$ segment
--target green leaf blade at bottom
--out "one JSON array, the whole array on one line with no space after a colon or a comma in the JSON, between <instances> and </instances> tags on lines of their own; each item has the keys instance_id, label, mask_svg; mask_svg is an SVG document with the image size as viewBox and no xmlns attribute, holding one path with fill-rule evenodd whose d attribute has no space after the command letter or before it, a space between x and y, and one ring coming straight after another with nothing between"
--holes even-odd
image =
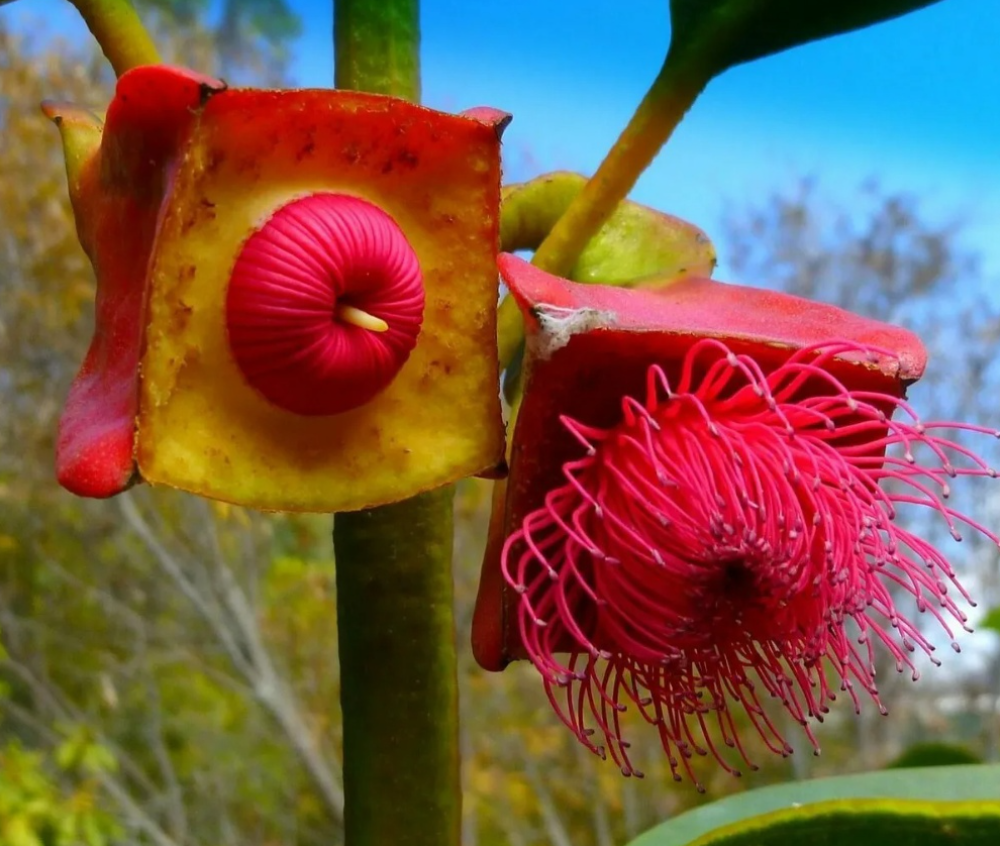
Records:
<instances>
[{"instance_id":1,"label":"green leaf blade at bottom","mask_svg":"<svg viewBox=\"0 0 1000 846\"><path fill-rule=\"evenodd\" d=\"M772 786L743 793L694 809L649 830L632 842L630 846L763 846L804 843L814 846L864 846L868 844L978 846L1000 843L1000 765L918 768L844 776Z\"/></svg>"}]
</instances>

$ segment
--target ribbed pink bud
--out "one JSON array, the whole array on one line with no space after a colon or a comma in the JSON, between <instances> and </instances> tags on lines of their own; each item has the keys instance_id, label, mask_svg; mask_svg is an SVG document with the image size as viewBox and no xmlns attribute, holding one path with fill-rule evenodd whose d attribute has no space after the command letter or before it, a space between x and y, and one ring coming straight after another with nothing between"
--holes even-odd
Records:
<instances>
[{"instance_id":1,"label":"ribbed pink bud","mask_svg":"<svg viewBox=\"0 0 1000 846\"><path fill-rule=\"evenodd\" d=\"M364 405L390 384L410 355L420 330L425 302L421 270L415 253L396 222L380 208L360 198L332 193L317 193L287 203L247 240L235 263L227 298L227 323L231 350L247 381L272 403L294 413L313 416L336 414Z\"/></svg>"}]
</instances>

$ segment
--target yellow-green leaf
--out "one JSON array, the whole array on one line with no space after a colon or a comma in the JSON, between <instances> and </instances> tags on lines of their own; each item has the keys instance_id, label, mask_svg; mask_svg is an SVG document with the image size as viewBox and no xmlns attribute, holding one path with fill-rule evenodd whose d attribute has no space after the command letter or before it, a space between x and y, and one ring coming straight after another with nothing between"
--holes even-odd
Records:
<instances>
[{"instance_id":1,"label":"yellow-green leaf","mask_svg":"<svg viewBox=\"0 0 1000 846\"><path fill-rule=\"evenodd\" d=\"M30 821L24 814L17 814L0 823L0 842L5 846L43 846L42 842L34 831Z\"/></svg>"},{"instance_id":2,"label":"yellow-green leaf","mask_svg":"<svg viewBox=\"0 0 1000 846\"><path fill-rule=\"evenodd\" d=\"M655 827L635 840L630 846L691 846L796 843L808 843L812 846L862 846L891 842L894 846L936 844L967 846L1000 842L1000 765L898 769L894 770L792 783L750 791L699 807Z\"/></svg>"},{"instance_id":3,"label":"yellow-green leaf","mask_svg":"<svg viewBox=\"0 0 1000 846\"><path fill-rule=\"evenodd\" d=\"M1000 840L1000 804L981 802L920 802L900 800L835 800L765 814L715 831L693 841L691 846L780 846L791 843L810 843L814 846L873 846L887 842L917 846L992 846Z\"/></svg>"}]
</instances>

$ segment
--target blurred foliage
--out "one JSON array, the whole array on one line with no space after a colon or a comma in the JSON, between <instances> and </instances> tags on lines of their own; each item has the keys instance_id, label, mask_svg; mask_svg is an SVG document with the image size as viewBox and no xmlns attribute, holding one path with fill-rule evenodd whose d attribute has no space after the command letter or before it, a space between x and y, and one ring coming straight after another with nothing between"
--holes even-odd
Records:
<instances>
[{"instance_id":1,"label":"blurred foliage","mask_svg":"<svg viewBox=\"0 0 1000 846\"><path fill-rule=\"evenodd\" d=\"M927 742L912 745L886 765L886 769L895 769L938 766L944 766L981 763L981 758L965 747L950 744Z\"/></svg>"},{"instance_id":2,"label":"blurred foliage","mask_svg":"<svg viewBox=\"0 0 1000 846\"><path fill-rule=\"evenodd\" d=\"M17 790L22 805L41 790L57 822L89 802L104 842L188 846L309 846L339 842L342 807L334 576L328 518L263 516L161 490L140 489L107 502L79 501L58 489L52 475L53 441L59 409L89 339L93 291L92 273L75 240L56 131L38 112L38 101L51 96L104 109L113 80L93 50L49 38L41 27L28 38L0 27L0 498L0 724L1 790ZM989 419L1000 392L977 387L997 384L989 351L999 324L996 303L971 284L981 277L973 260L958 247L958 229L927 224L915 200L870 187L849 211L830 204L808 185L752 209L734 210L720 242L723 255L748 280L778 285L913 324L942 354L920 403L976 420ZM532 667L521 664L493 676L476 669L467 643L488 511L490 483L471 480L459 486L455 570L461 670L466 845L535 844L612 846L703 800L687 785L675 785L652 733L635 756L646 779L627 779L583 750L553 715ZM825 754L775 758L748 734L748 751L761 768L738 781L707 764L699 769L711 797L792 778L879 767L910 744L929 736L947 737L996 757L998 746L996 656L981 674L931 674L917 687L886 669L883 696L894 716L883 721L871 707L857 721L849 708L836 708L820 731ZM215 73L217 31L205 24L200 3L150 11L166 56ZM999 604L995 552L968 545L958 563L988 607ZM255 38L242 41L237 64L248 80L274 78L270 47ZM40 817L22 828L41 839L49 822ZM792 724L786 733L801 751L808 748ZM37 787L11 787L20 771Z\"/></svg>"},{"instance_id":3,"label":"blurred foliage","mask_svg":"<svg viewBox=\"0 0 1000 846\"><path fill-rule=\"evenodd\" d=\"M301 22L286 0L223 0L220 4L208 0L133 0L133 4L145 19L183 29L203 28L211 35L219 73L232 82L259 81L262 75L275 83L284 72L289 56L289 43L300 32Z\"/></svg>"},{"instance_id":4,"label":"blurred foliage","mask_svg":"<svg viewBox=\"0 0 1000 846\"><path fill-rule=\"evenodd\" d=\"M18 739L9 739L0 746L0 843L4 846L105 846L120 838L122 830L115 817L99 805L100 778L114 769L115 760L108 750L93 742L85 728L68 731L59 745L50 753L26 749Z\"/></svg>"}]
</instances>

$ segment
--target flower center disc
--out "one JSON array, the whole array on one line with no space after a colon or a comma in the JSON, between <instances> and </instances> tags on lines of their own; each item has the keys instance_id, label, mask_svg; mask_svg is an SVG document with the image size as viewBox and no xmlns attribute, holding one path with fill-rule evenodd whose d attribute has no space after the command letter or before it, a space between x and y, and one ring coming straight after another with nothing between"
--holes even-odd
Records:
<instances>
[{"instance_id":1,"label":"flower center disc","mask_svg":"<svg viewBox=\"0 0 1000 846\"><path fill-rule=\"evenodd\" d=\"M397 223L382 209L360 198L332 193L317 193L292 201L278 209L266 223L248 238L237 259L229 283L226 318L230 346L238 366L250 384L273 404L299 415L315 416L336 414L364 405L390 384L413 350L422 322L425 299L419 260Z\"/></svg>"}]
</instances>

